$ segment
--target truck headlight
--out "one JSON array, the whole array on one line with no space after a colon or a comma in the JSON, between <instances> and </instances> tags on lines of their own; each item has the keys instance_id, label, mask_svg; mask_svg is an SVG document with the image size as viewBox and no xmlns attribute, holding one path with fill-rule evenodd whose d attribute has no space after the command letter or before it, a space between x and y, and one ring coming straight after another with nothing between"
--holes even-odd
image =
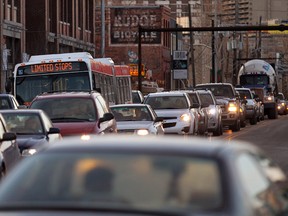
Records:
<instances>
[{"instance_id":1,"label":"truck headlight","mask_svg":"<svg viewBox=\"0 0 288 216\"><path fill-rule=\"evenodd\" d=\"M237 112L237 108L235 104L233 103L229 103L228 111L231 112Z\"/></svg>"},{"instance_id":2,"label":"truck headlight","mask_svg":"<svg viewBox=\"0 0 288 216\"><path fill-rule=\"evenodd\" d=\"M180 120L186 122L190 121L191 119L190 115L186 113L184 115L183 113L180 117Z\"/></svg>"},{"instance_id":3,"label":"truck headlight","mask_svg":"<svg viewBox=\"0 0 288 216\"><path fill-rule=\"evenodd\" d=\"M139 135L144 136L149 134L149 131L146 129L140 129L136 131L136 134Z\"/></svg>"}]
</instances>

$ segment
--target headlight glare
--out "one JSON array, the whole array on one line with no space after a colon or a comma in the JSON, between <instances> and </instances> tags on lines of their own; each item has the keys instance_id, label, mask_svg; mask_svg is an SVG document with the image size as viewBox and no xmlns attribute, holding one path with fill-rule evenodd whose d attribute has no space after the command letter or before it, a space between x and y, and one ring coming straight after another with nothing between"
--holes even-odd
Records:
<instances>
[{"instance_id":1,"label":"headlight glare","mask_svg":"<svg viewBox=\"0 0 288 216\"><path fill-rule=\"evenodd\" d=\"M213 115L217 114L216 113L216 109L215 108L211 108L210 110L209 108L208 114Z\"/></svg>"},{"instance_id":2,"label":"headlight glare","mask_svg":"<svg viewBox=\"0 0 288 216\"><path fill-rule=\"evenodd\" d=\"M136 134L137 132L137 136L138 135L144 136L149 134L149 131L146 129L141 129L137 130Z\"/></svg>"},{"instance_id":3,"label":"headlight glare","mask_svg":"<svg viewBox=\"0 0 288 216\"><path fill-rule=\"evenodd\" d=\"M191 118L189 114L183 114L180 116L180 120L183 121L187 122L191 120Z\"/></svg>"},{"instance_id":4,"label":"headlight glare","mask_svg":"<svg viewBox=\"0 0 288 216\"><path fill-rule=\"evenodd\" d=\"M232 112L236 112L237 110L237 108L235 104L233 103L229 103L228 111Z\"/></svg>"}]
</instances>

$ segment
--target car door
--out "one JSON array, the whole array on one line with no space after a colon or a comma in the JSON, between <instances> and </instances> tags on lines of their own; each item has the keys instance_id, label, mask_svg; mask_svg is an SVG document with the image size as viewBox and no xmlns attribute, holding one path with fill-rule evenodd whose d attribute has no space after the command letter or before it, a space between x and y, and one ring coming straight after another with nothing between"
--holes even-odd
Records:
<instances>
[{"instance_id":1,"label":"car door","mask_svg":"<svg viewBox=\"0 0 288 216\"><path fill-rule=\"evenodd\" d=\"M16 139L12 140L3 141L3 137L6 132L6 129L4 125L3 120L4 119L0 118L0 141L1 139L0 146L0 153L3 158L3 161L5 164L6 171L9 171L20 159L21 158L20 151L17 144Z\"/></svg>"},{"instance_id":2,"label":"car door","mask_svg":"<svg viewBox=\"0 0 288 216\"><path fill-rule=\"evenodd\" d=\"M106 121L102 122L100 125L100 132L108 133L112 133L117 131L116 122L114 117L113 119ZM103 117L105 113L109 113L110 110L109 110L107 105L103 97L99 95L96 98L96 104L99 117L99 118ZM99 122L99 119L98 120Z\"/></svg>"}]
</instances>

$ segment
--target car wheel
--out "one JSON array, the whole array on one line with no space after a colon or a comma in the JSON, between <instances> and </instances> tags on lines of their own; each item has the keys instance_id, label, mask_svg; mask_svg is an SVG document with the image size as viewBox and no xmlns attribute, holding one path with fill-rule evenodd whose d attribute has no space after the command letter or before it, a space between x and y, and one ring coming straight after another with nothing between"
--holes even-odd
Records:
<instances>
[{"instance_id":1,"label":"car wheel","mask_svg":"<svg viewBox=\"0 0 288 216\"><path fill-rule=\"evenodd\" d=\"M235 132L239 131L241 127L240 123L240 119L237 119L234 124L235 125L231 126L232 131Z\"/></svg>"},{"instance_id":2,"label":"car wheel","mask_svg":"<svg viewBox=\"0 0 288 216\"><path fill-rule=\"evenodd\" d=\"M257 124L257 117L255 114L250 120L250 124L253 125Z\"/></svg>"},{"instance_id":3,"label":"car wheel","mask_svg":"<svg viewBox=\"0 0 288 216\"><path fill-rule=\"evenodd\" d=\"M223 134L223 130L222 123L220 123L219 122L218 127L216 131L213 131L213 136L219 136Z\"/></svg>"}]
</instances>

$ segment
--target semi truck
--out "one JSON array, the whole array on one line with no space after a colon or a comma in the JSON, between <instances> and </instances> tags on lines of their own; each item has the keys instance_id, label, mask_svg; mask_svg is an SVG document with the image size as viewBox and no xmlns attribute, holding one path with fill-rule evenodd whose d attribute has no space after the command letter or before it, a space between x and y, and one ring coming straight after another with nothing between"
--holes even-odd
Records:
<instances>
[{"instance_id":1,"label":"semi truck","mask_svg":"<svg viewBox=\"0 0 288 216\"><path fill-rule=\"evenodd\" d=\"M274 119L278 118L277 102L278 86L278 77L272 65L265 61L260 59L254 59L248 61L241 66L238 74L237 81L237 85L242 87L249 88L261 99L264 105L264 115L267 115L269 119Z\"/></svg>"}]
</instances>

